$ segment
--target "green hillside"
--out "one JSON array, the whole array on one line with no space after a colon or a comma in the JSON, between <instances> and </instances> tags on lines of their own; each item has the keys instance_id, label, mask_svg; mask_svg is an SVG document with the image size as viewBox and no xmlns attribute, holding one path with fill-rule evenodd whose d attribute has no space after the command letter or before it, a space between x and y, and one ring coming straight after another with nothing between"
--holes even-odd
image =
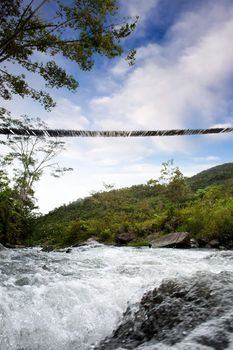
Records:
<instances>
[{"instance_id":1,"label":"green hillside","mask_svg":"<svg viewBox=\"0 0 233 350\"><path fill-rule=\"evenodd\" d=\"M156 236L175 231L189 231L195 238L218 239L223 243L233 239L233 179L232 175L233 163L229 163L209 169L188 179L184 178L178 168L168 169L169 163L160 171L166 181L150 181L145 185L139 185L116 190L98 192L89 197L78 200L68 205L64 205L37 219L35 223L34 234L30 244L52 245L62 247L81 243L90 237L94 237L101 242L114 243L119 235L123 233L129 233L133 238L131 244L137 245L145 244Z\"/></svg>"},{"instance_id":2,"label":"green hillside","mask_svg":"<svg viewBox=\"0 0 233 350\"><path fill-rule=\"evenodd\" d=\"M222 184L226 181L231 180L233 180L233 163L227 163L217 166L216 166L201 172L187 179L187 181L190 186L193 190L196 190L200 188L204 188L211 185L216 184Z\"/></svg>"}]
</instances>

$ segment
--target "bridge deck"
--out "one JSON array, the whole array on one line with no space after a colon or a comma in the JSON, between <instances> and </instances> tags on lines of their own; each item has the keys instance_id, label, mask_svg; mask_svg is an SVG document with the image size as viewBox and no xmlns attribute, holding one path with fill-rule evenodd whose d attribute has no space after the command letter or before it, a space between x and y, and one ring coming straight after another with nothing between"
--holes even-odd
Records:
<instances>
[{"instance_id":1,"label":"bridge deck","mask_svg":"<svg viewBox=\"0 0 233 350\"><path fill-rule=\"evenodd\" d=\"M128 131L114 130L110 131L74 130L52 129L34 129L12 128L0 128L0 134L4 135L27 136L52 137L135 137L172 136L198 135L232 133L233 131L233 127L229 127L225 128L220 128L198 129L182 129L160 130L148 130Z\"/></svg>"}]
</instances>

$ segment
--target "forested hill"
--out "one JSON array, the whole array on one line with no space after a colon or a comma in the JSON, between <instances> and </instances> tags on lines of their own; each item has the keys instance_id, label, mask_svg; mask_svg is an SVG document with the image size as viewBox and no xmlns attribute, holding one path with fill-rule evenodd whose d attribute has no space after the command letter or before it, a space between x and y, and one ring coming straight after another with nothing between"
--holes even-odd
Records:
<instances>
[{"instance_id":1,"label":"forested hill","mask_svg":"<svg viewBox=\"0 0 233 350\"><path fill-rule=\"evenodd\" d=\"M151 185L135 185L128 188L124 188L116 190L96 192L92 196L81 199L55 209L43 217L57 218L58 222L64 220L64 218L71 220L81 217L84 219L88 219L101 216L102 210L107 208L110 203L113 210L119 213L123 211L130 212L130 207L133 211L134 206L138 205L143 208L143 200L156 196L160 192L158 187L156 188ZM187 184L190 186L192 191L205 188L212 185L224 185L225 181L232 180L233 182L233 163L226 163L208 169L186 179Z\"/></svg>"},{"instance_id":2,"label":"forested hill","mask_svg":"<svg viewBox=\"0 0 233 350\"><path fill-rule=\"evenodd\" d=\"M225 164L207 170L188 179L184 178L178 168L171 168L168 162L160 172L166 181L162 182L151 180L145 185L139 185L117 190L103 191L98 192L70 204L59 207L48 214L37 219L31 244L37 244L59 246L66 246L80 243L93 236L101 242L114 243L118 234L126 232L132 234L134 244L142 244L155 235L178 231L188 231L195 237L201 238L206 237L225 241L233 238L233 163ZM227 180L228 186L224 185Z\"/></svg>"},{"instance_id":3,"label":"forested hill","mask_svg":"<svg viewBox=\"0 0 233 350\"><path fill-rule=\"evenodd\" d=\"M200 188L205 188L208 186L215 184L223 184L226 180L230 180L233 179L233 163L224 163L226 164L219 165L206 170L199 173L187 179L188 184L190 185L193 190L196 190Z\"/></svg>"}]
</instances>

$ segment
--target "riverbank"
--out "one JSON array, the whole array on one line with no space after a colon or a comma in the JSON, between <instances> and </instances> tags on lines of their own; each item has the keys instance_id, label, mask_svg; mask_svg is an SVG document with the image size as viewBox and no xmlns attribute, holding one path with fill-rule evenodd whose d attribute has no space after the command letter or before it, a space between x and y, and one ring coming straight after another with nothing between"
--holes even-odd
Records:
<instances>
[{"instance_id":1,"label":"riverbank","mask_svg":"<svg viewBox=\"0 0 233 350\"><path fill-rule=\"evenodd\" d=\"M131 236L125 235L121 235L121 241L118 237L115 242L108 243L103 245L109 246L124 247L131 247L140 248L144 247L153 248L164 248L187 249L202 249L229 250L233 250L233 243L231 240L223 246L218 240L197 240L193 238L189 233L185 232L175 232L169 234L156 236L150 236L145 240L141 241L127 240ZM73 248L89 246L96 247L103 243L98 241L98 237L92 237L78 244L67 246L60 247L49 245L42 245L41 250L48 253L53 251L60 252L70 253ZM0 242L0 250L13 249L29 248L33 248L33 246L14 245L10 244L2 245Z\"/></svg>"}]
</instances>

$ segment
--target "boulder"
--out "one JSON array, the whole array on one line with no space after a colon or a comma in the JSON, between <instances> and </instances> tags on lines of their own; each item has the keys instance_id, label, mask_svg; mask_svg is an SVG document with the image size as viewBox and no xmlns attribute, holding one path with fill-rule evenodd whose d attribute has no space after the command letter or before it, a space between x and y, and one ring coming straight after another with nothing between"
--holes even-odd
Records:
<instances>
[{"instance_id":1,"label":"boulder","mask_svg":"<svg viewBox=\"0 0 233 350\"><path fill-rule=\"evenodd\" d=\"M190 234L187 232L174 232L161 237L160 238L153 241L152 243L152 247L155 248L160 248L164 247L171 248L190 248Z\"/></svg>"},{"instance_id":2,"label":"boulder","mask_svg":"<svg viewBox=\"0 0 233 350\"><path fill-rule=\"evenodd\" d=\"M233 247L233 241L228 241L227 243L226 241L225 247L226 245L226 249L231 249L232 251Z\"/></svg>"},{"instance_id":3,"label":"boulder","mask_svg":"<svg viewBox=\"0 0 233 350\"><path fill-rule=\"evenodd\" d=\"M198 241L193 238L191 238L190 241L190 247L193 248L198 248L199 246Z\"/></svg>"},{"instance_id":4,"label":"boulder","mask_svg":"<svg viewBox=\"0 0 233 350\"><path fill-rule=\"evenodd\" d=\"M28 277L23 277L21 278L17 280L16 279L15 285L20 286L29 285L30 283L30 281Z\"/></svg>"},{"instance_id":5,"label":"boulder","mask_svg":"<svg viewBox=\"0 0 233 350\"><path fill-rule=\"evenodd\" d=\"M209 350L232 349L230 342L232 331L232 318L228 310L232 305L232 298L230 286L231 281L230 272L225 272L218 274L212 274L211 273L198 273L189 278L166 280L157 288L144 294L140 302L128 307L122 316L121 321L111 335L104 339L93 350L111 350L126 349L130 350L139 349L151 349L155 350L170 349ZM211 318L214 321L211 326ZM217 332L213 332L214 327Z\"/></svg>"},{"instance_id":6,"label":"boulder","mask_svg":"<svg viewBox=\"0 0 233 350\"><path fill-rule=\"evenodd\" d=\"M0 251L4 251L8 249L0 243Z\"/></svg>"},{"instance_id":7,"label":"boulder","mask_svg":"<svg viewBox=\"0 0 233 350\"><path fill-rule=\"evenodd\" d=\"M206 248L207 242L206 240L202 239L198 239L198 241L197 241L200 248Z\"/></svg>"},{"instance_id":8,"label":"boulder","mask_svg":"<svg viewBox=\"0 0 233 350\"><path fill-rule=\"evenodd\" d=\"M10 249L15 249L28 248L26 246L22 245L8 243L7 242L5 246Z\"/></svg>"},{"instance_id":9,"label":"boulder","mask_svg":"<svg viewBox=\"0 0 233 350\"><path fill-rule=\"evenodd\" d=\"M209 244L211 248L219 248L220 244L220 242L218 240L214 239L210 241L209 240Z\"/></svg>"},{"instance_id":10,"label":"boulder","mask_svg":"<svg viewBox=\"0 0 233 350\"><path fill-rule=\"evenodd\" d=\"M54 250L55 249L51 246L45 246L40 250L43 252L50 252Z\"/></svg>"},{"instance_id":11,"label":"boulder","mask_svg":"<svg viewBox=\"0 0 233 350\"><path fill-rule=\"evenodd\" d=\"M93 248L95 248L101 246L101 245L97 240L93 238L91 238L87 239L85 242L79 243L77 243L71 246L74 248L77 247L88 247L86 246Z\"/></svg>"},{"instance_id":12,"label":"boulder","mask_svg":"<svg viewBox=\"0 0 233 350\"><path fill-rule=\"evenodd\" d=\"M125 245L132 241L135 237L135 234L131 232L125 232L117 234L115 240L117 244L121 245Z\"/></svg>"}]
</instances>

